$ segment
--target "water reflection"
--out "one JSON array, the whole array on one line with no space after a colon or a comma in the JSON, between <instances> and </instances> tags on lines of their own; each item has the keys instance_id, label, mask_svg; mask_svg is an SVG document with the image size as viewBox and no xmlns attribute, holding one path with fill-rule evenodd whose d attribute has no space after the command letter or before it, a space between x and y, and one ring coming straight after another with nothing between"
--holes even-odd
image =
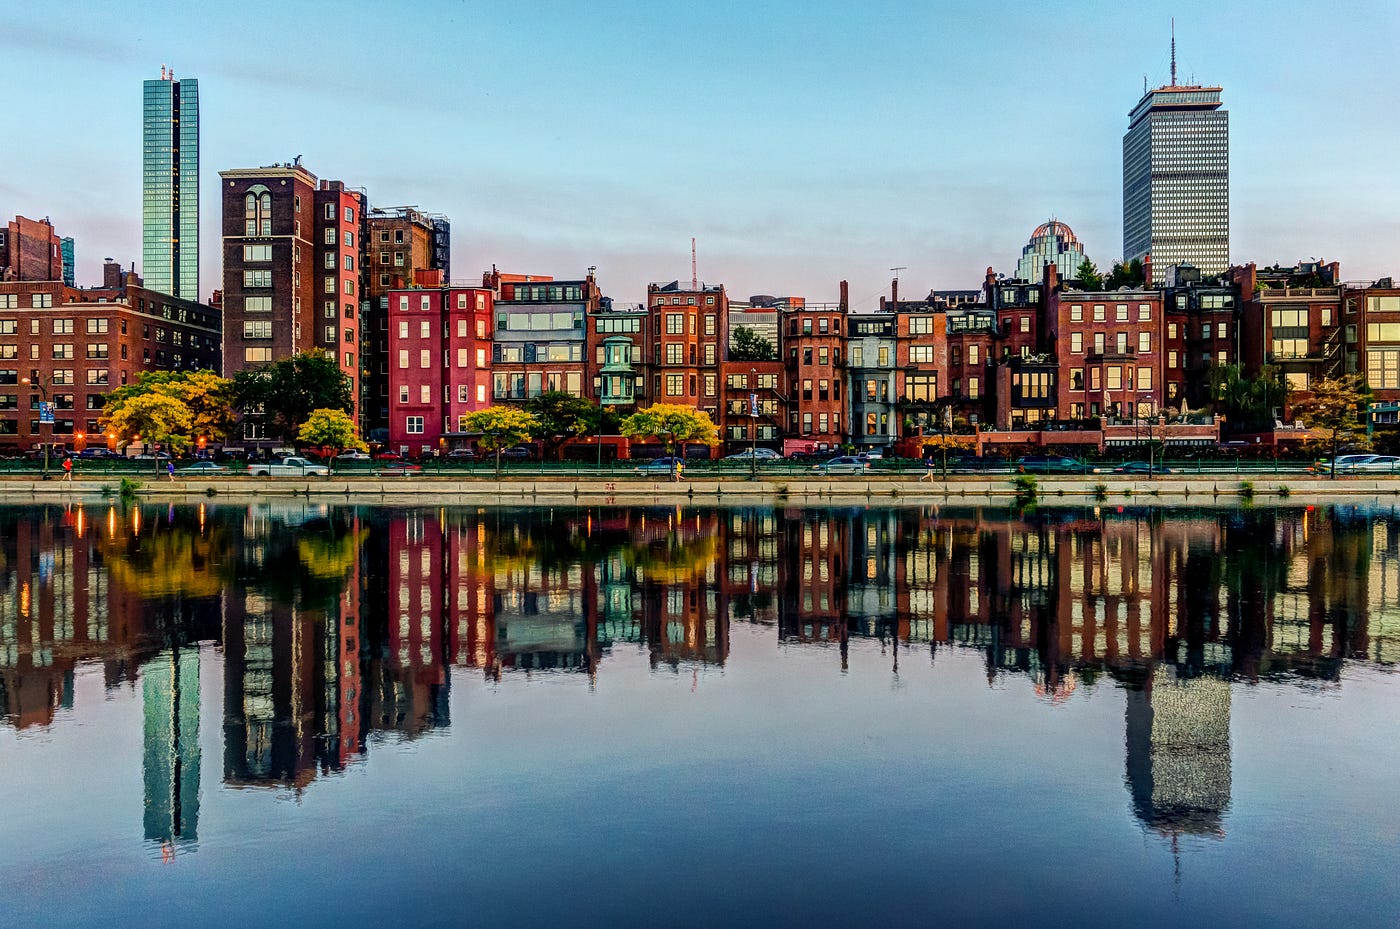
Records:
<instances>
[{"instance_id":1,"label":"water reflection","mask_svg":"<svg viewBox=\"0 0 1400 929\"><path fill-rule=\"evenodd\" d=\"M1126 691L1124 777L1134 813L1146 827L1165 835L1220 836L1231 797L1231 688L1267 678L1337 688L1345 661L1391 667L1400 656L1400 523L1394 511L1299 507L1239 511L1065 508L1018 514L995 508L754 508L382 509L277 503L252 506L0 508L0 717L17 729L43 728L74 714L74 671L79 662L101 662L106 688L141 687L145 838L169 852L198 840L202 642L222 651L224 785L297 791L365 756L373 738L413 739L449 727L451 675L467 671L492 680L543 673L607 674L609 658L624 648L645 655L655 673L689 672L730 662L730 623L768 628L781 647L828 649L834 674L852 671L852 642L874 640L895 676L901 660L935 661L940 649L978 649L990 684L1023 686L1027 699L1062 703L1082 688L1110 685Z\"/></svg>"}]
</instances>

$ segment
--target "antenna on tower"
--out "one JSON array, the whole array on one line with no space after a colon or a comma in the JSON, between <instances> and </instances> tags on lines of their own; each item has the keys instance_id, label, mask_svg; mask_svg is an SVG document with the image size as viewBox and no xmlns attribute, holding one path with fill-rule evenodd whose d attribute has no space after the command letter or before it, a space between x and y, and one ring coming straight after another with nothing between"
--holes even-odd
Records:
<instances>
[{"instance_id":1,"label":"antenna on tower","mask_svg":"<svg viewBox=\"0 0 1400 929\"><path fill-rule=\"evenodd\" d=\"M1174 16L1171 20L1171 85L1176 87L1177 81L1176 52L1174 34Z\"/></svg>"},{"instance_id":2,"label":"antenna on tower","mask_svg":"<svg viewBox=\"0 0 1400 929\"><path fill-rule=\"evenodd\" d=\"M692 244L692 291L698 291L698 269L696 247L696 238L692 237L691 246Z\"/></svg>"}]
</instances>

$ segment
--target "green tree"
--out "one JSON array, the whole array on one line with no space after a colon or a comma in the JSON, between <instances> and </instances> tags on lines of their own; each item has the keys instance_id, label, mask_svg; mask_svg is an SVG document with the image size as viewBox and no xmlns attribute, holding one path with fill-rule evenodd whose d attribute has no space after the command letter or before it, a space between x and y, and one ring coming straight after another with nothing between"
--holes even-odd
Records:
<instances>
[{"instance_id":1,"label":"green tree","mask_svg":"<svg viewBox=\"0 0 1400 929\"><path fill-rule=\"evenodd\" d=\"M547 391L527 401L525 408L538 422L536 436L544 441L549 455L556 458L563 445L568 440L593 433L599 428L601 409L589 400L564 391Z\"/></svg>"},{"instance_id":2,"label":"green tree","mask_svg":"<svg viewBox=\"0 0 1400 929\"><path fill-rule=\"evenodd\" d=\"M625 418L620 425L621 434L632 438L653 437L662 439L668 455L673 454L678 445L698 442L710 445L719 445L717 428L706 412L687 406L675 404L658 403L646 409L638 411Z\"/></svg>"},{"instance_id":3,"label":"green tree","mask_svg":"<svg viewBox=\"0 0 1400 929\"><path fill-rule=\"evenodd\" d=\"M239 372L233 379L233 393L237 407L246 414L264 414L271 429L287 440L294 440L301 426L316 409L334 409L349 413L354 410L353 381L340 368L337 359L324 350L314 349L271 364L263 368Z\"/></svg>"},{"instance_id":4,"label":"green tree","mask_svg":"<svg viewBox=\"0 0 1400 929\"><path fill-rule=\"evenodd\" d=\"M1105 290L1116 290L1122 287L1141 287L1144 283L1144 270L1141 260L1136 258L1125 264L1119 260L1115 262L1103 285Z\"/></svg>"},{"instance_id":5,"label":"green tree","mask_svg":"<svg viewBox=\"0 0 1400 929\"><path fill-rule=\"evenodd\" d=\"M531 413L519 408L510 406L494 406L467 414L464 419L465 431L482 434L478 444L486 452L494 452L496 461L496 478L500 480L501 472L500 453L502 449L521 444L528 441L538 433L541 427L538 419Z\"/></svg>"},{"instance_id":6,"label":"green tree","mask_svg":"<svg viewBox=\"0 0 1400 929\"><path fill-rule=\"evenodd\" d=\"M1277 413L1286 406L1290 393L1290 386L1281 368L1265 365L1255 377L1244 375L1241 365L1214 366L1210 371L1211 392L1218 411L1225 415L1227 424L1235 431L1259 431L1272 428Z\"/></svg>"},{"instance_id":7,"label":"green tree","mask_svg":"<svg viewBox=\"0 0 1400 929\"><path fill-rule=\"evenodd\" d=\"M1360 375L1345 375L1337 379L1325 378L1311 385L1311 397L1295 405L1294 413L1306 428L1322 432L1331 449L1331 457L1334 463L1339 449L1344 444L1361 447L1368 444L1361 416L1369 404L1370 391ZM1335 463L1331 474L1335 478Z\"/></svg>"},{"instance_id":8,"label":"green tree","mask_svg":"<svg viewBox=\"0 0 1400 929\"><path fill-rule=\"evenodd\" d=\"M729 349L728 357L732 361L743 361L748 362L767 361L776 360L776 349L768 339L762 337L754 330L745 326L738 326L734 330Z\"/></svg>"},{"instance_id":9,"label":"green tree","mask_svg":"<svg viewBox=\"0 0 1400 929\"><path fill-rule=\"evenodd\" d=\"M349 415L338 409L318 409L313 411L299 429L297 437L301 443L326 450L330 458L348 449L366 451L368 446L359 438L357 425ZM326 478L330 478L329 467Z\"/></svg>"},{"instance_id":10,"label":"green tree","mask_svg":"<svg viewBox=\"0 0 1400 929\"><path fill-rule=\"evenodd\" d=\"M165 394L152 392L131 397L113 408L104 408L102 420L104 429L115 433L123 446L139 440L162 446L173 456L188 447L193 416L189 408L183 401Z\"/></svg>"},{"instance_id":11,"label":"green tree","mask_svg":"<svg viewBox=\"0 0 1400 929\"><path fill-rule=\"evenodd\" d=\"M1077 268L1076 276L1082 288L1091 291L1101 290L1103 286L1103 278L1093 262L1086 257Z\"/></svg>"}]
</instances>

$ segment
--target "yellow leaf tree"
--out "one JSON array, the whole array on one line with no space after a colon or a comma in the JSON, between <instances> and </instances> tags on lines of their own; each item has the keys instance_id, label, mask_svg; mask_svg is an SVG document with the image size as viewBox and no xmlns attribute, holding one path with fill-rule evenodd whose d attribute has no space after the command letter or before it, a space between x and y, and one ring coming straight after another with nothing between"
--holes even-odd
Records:
<instances>
[{"instance_id":1,"label":"yellow leaf tree","mask_svg":"<svg viewBox=\"0 0 1400 929\"><path fill-rule=\"evenodd\" d=\"M653 437L663 441L668 455L673 454L676 447L688 443L719 444L717 428L707 413L696 408L677 404L659 403L630 415L622 421L620 428L622 434L631 438L644 438Z\"/></svg>"}]
</instances>

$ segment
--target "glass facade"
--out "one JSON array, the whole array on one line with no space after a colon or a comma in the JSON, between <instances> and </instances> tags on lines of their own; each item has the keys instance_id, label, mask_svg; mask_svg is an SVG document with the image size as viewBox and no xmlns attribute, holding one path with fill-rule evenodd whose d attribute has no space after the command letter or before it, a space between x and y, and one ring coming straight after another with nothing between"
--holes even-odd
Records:
<instances>
[{"instance_id":1,"label":"glass facade","mask_svg":"<svg viewBox=\"0 0 1400 929\"><path fill-rule=\"evenodd\" d=\"M199 115L197 79L176 80L164 78L144 81L143 106L143 277L146 288L192 300L199 300Z\"/></svg>"},{"instance_id":2,"label":"glass facade","mask_svg":"<svg viewBox=\"0 0 1400 929\"><path fill-rule=\"evenodd\" d=\"M1018 279L1034 283L1042 282L1044 266L1052 262L1056 265L1061 279L1075 279L1079 267L1085 259L1085 253L1072 230L1066 224L1053 220L1035 229L1018 262L1016 275Z\"/></svg>"},{"instance_id":3,"label":"glass facade","mask_svg":"<svg viewBox=\"0 0 1400 929\"><path fill-rule=\"evenodd\" d=\"M1150 91L1135 107L1123 144L1123 260L1141 259L1150 252L1156 281L1160 282L1169 266L1189 263L1208 276L1225 271L1229 263L1229 149L1228 112L1221 109L1220 88L1168 88Z\"/></svg>"}]
</instances>

